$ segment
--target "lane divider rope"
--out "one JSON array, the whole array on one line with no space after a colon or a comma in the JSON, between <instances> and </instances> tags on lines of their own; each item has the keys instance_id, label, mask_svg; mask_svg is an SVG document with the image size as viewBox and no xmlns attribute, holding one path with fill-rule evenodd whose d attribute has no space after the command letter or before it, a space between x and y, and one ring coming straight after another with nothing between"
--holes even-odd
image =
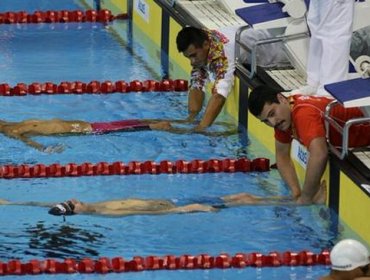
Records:
<instances>
[{"instance_id":1,"label":"lane divider rope","mask_svg":"<svg viewBox=\"0 0 370 280\"><path fill-rule=\"evenodd\" d=\"M32 23L54 23L61 22L59 23L78 22L100 22L105 23L110 22L116 19L127 19L129 14L120 14L113 16L110 10L103 9L101 10L88 10L84 11L80 10L60 10L58 11L54 10L42 11L38 10L32 13L28 13L25 11L21 11L15 12L11 11L0 13L0 24L16 24L23 23L21 24Z\"/></svg>"},{"instance_id":2,"label":"lane divider rope","mask_svg":"<svg viewBox=\"0 0 370 280\"><path fill-rule=\"evenodd\" d=\"M0 178L8 179L21 178L39 178L62 177L97 176L110 175L131 175L154 174L196 173L215 173L226 172L230 173L237 172L264 172L270 170L269 159L265 158L258 158L251 160L245 158L233 159L226 159L194 160L191 161L179 160L173 162L166 160L157 163L153 161L130 161L128 164L118 161L112 163L104 162L100 162L95 164L87 162L81 164L71 163L64 165L56 163L49 165L42 164L30 165L26 164L16 165L4 165L0 166Z\"/></svg>"},{"instance_id":3,"label":"lane divider rope","mask_svg":"<svg viewBox=\"0 0 370 280\"><path fill-rule=\"evenodd\" d=\"M163 257L153 256L142 257L137 255L130 260L126 260L121 257L115 257L111 259L106 257L102 257L97 260L86 258L79 261L74 259L69 258L62 261L58 261L53 259L39 260L34 259L27 262L22 262L19 260L11 260L0 264L0 275L4 276L7 275L54 274L91 273L97 273L104 274L109 273L136 272L148 270L171 270L184 269L188 270L199 269L212 269L217 268L221 269L234 268L259 267L302 266L325 265L330 265L330 256L328 250L324 250L318 254L307 251L302 251L297 253L288 251L282 253L276 252L271 252L266 255L259 253L238 253L233 256L226 253L222 253L217 256L211 256L207 254L202 254L197 256L187 255L178 256L168 255Z\"/></svg>"},{"instance_id":4,"label":"lane divider rope","mask_svg":"<svg viewBox=\"0 0 370 280\"><path fill-rule=\"evenodd\" d=\"M181 79L172 80L168 79L165 79L160 81L150 80L141 81L135 80L128 82L122 80L116 81L106 81L100 82L95 80L87 83L79 81L70 82L68 81L64 81L59 84L48 82L41 83L35 82L28 85L25 83L18 83L13 87L6 83L0 84L0 96L20 96L29 95L52 94L102 94L121 93L136 92L179 91L188 91L188 81Z\"/></svg>"}]
</instances>

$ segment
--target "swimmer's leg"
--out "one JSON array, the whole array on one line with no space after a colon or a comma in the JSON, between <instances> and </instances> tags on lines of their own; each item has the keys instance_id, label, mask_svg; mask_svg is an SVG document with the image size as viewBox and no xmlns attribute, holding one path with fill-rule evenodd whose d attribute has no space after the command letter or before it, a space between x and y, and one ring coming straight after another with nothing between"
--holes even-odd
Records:
<instances>
[{"instance_id":1,"label":"swimmer's leg","mask_svg":"<svg viewBox=\"0 0 370 280\"><path fill-rule=\"evenodd\" d=\"M202 212L215 212L219 210L209 205L194 203L196 204L191 204L174 208L170 210L173 213L185 213Z\"/></svg>"},{"instance_id":2,"label":"swimmer's leg","mask_svg":"<svg viewBox=\"0 0 370 280\"><path fill-rule=\"evenodd\" d=\"M295 201L289 196L282 196L262 197L256 196L246 193L238 193L240 194L235 194L221 197L225 202L226 207L227 206L249 205L290 205L295 204Z\"/></svg>"}]
</instances>

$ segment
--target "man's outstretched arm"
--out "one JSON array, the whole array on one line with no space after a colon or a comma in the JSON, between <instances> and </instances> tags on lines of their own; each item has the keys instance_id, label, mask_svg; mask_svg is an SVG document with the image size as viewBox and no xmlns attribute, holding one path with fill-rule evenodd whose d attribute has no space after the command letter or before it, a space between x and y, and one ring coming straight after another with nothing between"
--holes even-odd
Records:
<instances>
[{"instance_id":1,"label":"man's outstretched arm","mask_svg":"<svg viewBox=\"0 0 370 280\"><path fill-rule=\"evenodd\" d=\"M276 161L278 170L281 176L285 182L291 190L293 198L297 199L301 195L301 191L299 182L295 168L290 155L291 144L282 143L276 140L275 143Z\"/></svg>"},{"instance_id":2,"label":"man's outstretched arm","mask_svg":"<svg viewBox=\"0 0 370 280\"><path fill-rule=\"evenodd\" d=\"M302 194L297 203L308 204L312 203L315 195L319 190L321 185L321 179L325 170L326 165L328 157L328 150L326 141L325 137L320 137L312 140L308 148L310 154L308 160L307 164L304 184L302 190Z\"/></svg>"},{"instance_id":3,"label":"man's outstretched arm","mask_svg":"<svg viewBox=\"0 0 370 280\"><path fill-rule=\"evenodd\" d=\"M188 115L187 122L193 122L201 110L203 105L205 93L201 90L196 88L192 88L189 90L188 101Z\"/></svg>"},{"instance_id":4,"label":"man's outstretched arm","mask_svg":"<svg viewBox=\"0 0 370 280\"><path fill-rule=\"evenodd\" d=\"M225 103L226 99L225 97L221 95L216 93L217 94L212 94L212 95L209 100L203 117L199 124L195 129L195 131L199 131L203 130L212 125L212 124L217 117L221 111Z\"/></svg>"}]
</instances>

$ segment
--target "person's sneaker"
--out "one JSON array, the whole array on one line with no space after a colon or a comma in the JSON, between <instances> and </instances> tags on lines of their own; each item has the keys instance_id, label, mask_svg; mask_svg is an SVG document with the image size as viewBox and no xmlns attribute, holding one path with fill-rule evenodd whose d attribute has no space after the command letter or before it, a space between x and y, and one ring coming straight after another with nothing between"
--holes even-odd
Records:
<instances>
[{"instance_id":1,"label":"person's sneaker","mask_svg":"<svg viewBox=\"0 0 370 280\"><path fill-rule=\"evenodd\" d=\"M286 97L298 94L303 95L315 95L317 94L317 90L318 88L314 86L309 85L305 85L297 89L295 89L289 92L285 92L283 93Z\"/></svg>"}]
</instances>

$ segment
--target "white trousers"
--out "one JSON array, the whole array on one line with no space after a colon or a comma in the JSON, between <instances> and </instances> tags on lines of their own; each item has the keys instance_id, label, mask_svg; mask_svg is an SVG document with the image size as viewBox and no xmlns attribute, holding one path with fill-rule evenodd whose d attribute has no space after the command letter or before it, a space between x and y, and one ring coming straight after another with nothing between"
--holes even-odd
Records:
<instances>
[{"instance_id":1,"label":"white trousers","mask_svg":"<svg viewBox=\"0 0 370 280\"><path fill-rule=\"evenodd\" d=\"M307 66L307 85L318 88L318 93L320 96L320 89L323 85L347 79L349 62L349 55L352 32L352 26L354 6L354 0L311 0L309 8L307 21L311 34Z\"/></svg>"}]
</instances>

